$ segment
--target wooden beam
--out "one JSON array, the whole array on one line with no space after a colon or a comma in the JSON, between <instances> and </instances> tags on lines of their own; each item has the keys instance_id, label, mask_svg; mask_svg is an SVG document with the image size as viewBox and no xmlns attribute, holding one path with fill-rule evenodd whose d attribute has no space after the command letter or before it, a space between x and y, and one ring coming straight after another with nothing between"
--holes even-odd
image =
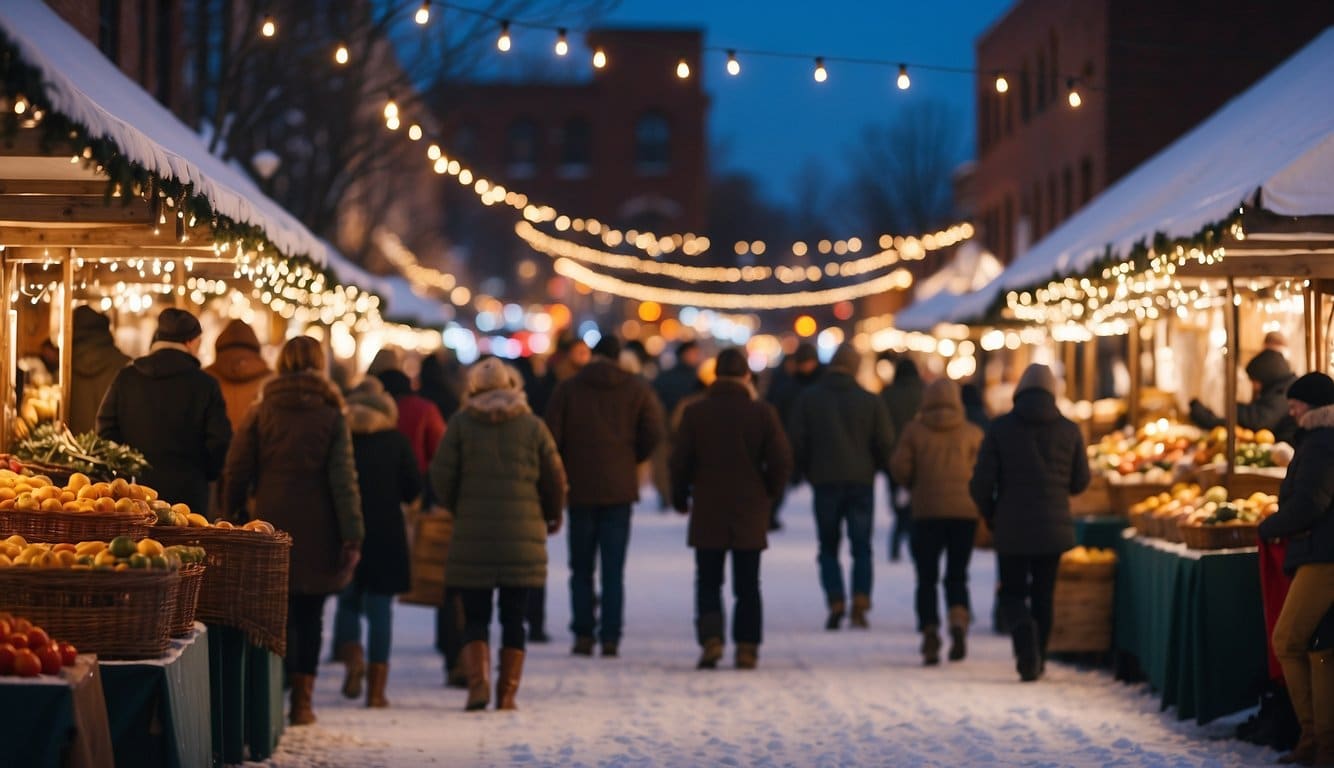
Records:
<instances>
[{"instance_id":1,"label":"wooden beam","mask_svg":"<svg viewBox=\"0 0 1334 768\"><path fill-rule=\"evenodd\" d=\"M67 180L45 179L0 179L0 195L72 195L105 196L111 180Z\"/></svg>"},{"instance_id":2,"label":"wooden beam","mask_svg":"<svg viewBox=\"0 0 1334 768\"><path fill-rule=\"evenodd\" d=\"M1334 216L1328 215L1298 216L1283 216L1265 210L1250 208L1242 215L1242 225L1247 237L1262 236L1266 233L1283 234L1324 233L1334 232Z\"/></svg>"},{"instance_id":3,"label":"wooden beam","mask_svg":"<svg viewBox=\"0 0 1334 768\"><path fill-rule=\"evenodd\" d=\"M67 159L75 153L73 146L69 141L54 141L47 147L43 147L40 132L33 129L22 129L12 135L0 137L0 155L7 156L54 157L63 156Z\"/></svg>"},{"instance_id":4,"label":"wooden beam","mask_svg":"<svg viewBox=\"0 0 1334 768\"><path fill-rule=\"evenodd\" d=\"M164 226L156 236L148 226L106 226L87 228L52 228L0 225L0 245L11 247L29 246L36 247L81 247L96 246L106 248L138 248L153 247L176 248L201 248L212 249L213 235L207 227L197 227L189 230L189 239L183 244L177 242L173 228Z\"/></svg>"},{"instance_id":5,"label":"wooden beam","mask_svg":"<svg viewBox=\"0 0 1334 768\"><path fill-rule=\"evenodd\" d=\"M1323 253L1306 250L1296 253L1287 253L1279 255L1258 255L1232 251L1221 261L1212 265L1202 265L1195 262L1190 262L1178 268L1175 275L1184 278L1262 277L1334 278L1334 253Z\"/></svg>"},{"instance_id":6,"label":"wooden beam","mask_svg":"<svg viewBox=\"0 0 1334 768\"><path fill-rule=\"evenodd\" d=\"M62 196L55 195L41 196L11 196L0 197L0 221L11 222L31 222L35 224L64 223L118 223L150 225L154 223L149 205L143 201L135 199L126 203L118 199L107 205L100 197ZM175 230L171 223L163 226L163 231Z\"/></svg>"},{"instance_id":7,"label":"wooden beam","mask_svg":"<svg viewBox=\"0 0 1334 768\"><path fill-rule=\"evenodd\" d=\"M137 259L182 261L189 259L196 264L214 263L232 265L237 261L229 255L216 255L211 247L189 248L144 247L131 249L120 248L74 247L76 255L87 264L100 263L124 262ZM35 247L7 248L6 253L10 263L43 263L51 259L50 249Z\"/></svg>"}]
</instances>

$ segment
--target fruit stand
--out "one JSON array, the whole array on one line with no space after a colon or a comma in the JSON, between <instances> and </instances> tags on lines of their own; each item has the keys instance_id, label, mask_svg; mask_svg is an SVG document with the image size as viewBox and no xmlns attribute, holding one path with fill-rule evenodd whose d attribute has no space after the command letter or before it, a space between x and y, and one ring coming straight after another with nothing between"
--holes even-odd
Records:
<instances>
[{"instance_id":1,"label":"fruit stand","mask_svg":"<svg viewBox=\"0 0 1334 768\"><path fill-rule=\"evenodd\" d=\"M66 765L72 768L111 768L113 755L100 665L92 654L82 654L59 675L36 678L0 677L0 713L10 734L23 734L23 738L10 740L6 747L6 764L31 766L48 765Z\"/></svg>"}]
</instances>

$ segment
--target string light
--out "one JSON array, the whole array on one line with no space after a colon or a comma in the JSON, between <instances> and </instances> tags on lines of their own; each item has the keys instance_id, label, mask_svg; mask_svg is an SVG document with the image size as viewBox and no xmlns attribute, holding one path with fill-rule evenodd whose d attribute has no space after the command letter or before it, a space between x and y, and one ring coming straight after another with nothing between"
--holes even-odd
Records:
<instances>
[{"instance_id":1,"label":"string light","mask_svg":"<svg viewBox=\"0 0 1334 768\"><path fill-rule=\"evenodd\" d=\"M392 95L390 95L387 100L383 108L383 115L387 120L398 117L399 113L399 109Z\"/></svg>"},{"instance_id":2,"label":"string light","mask_svg":"<svg viewBox=\"0 0 1334 768\"><path fill-rule=\"evenodd\" d=\"M687 61L684 58L680 59L676 68L676 74L678 78L684 80L690 78L690 67Z\"/></svg>"},{"instance_id":3,"label":"string light","mask_svg":"<svg viewBox=\"0 0 1334 768\"><path fill-rule=\"evenodd\" d=\"M408 130L408 136L411 141L419 141L423 136L423 131L420 125L413 123Z\"/></svg>"},{"instance_id":4,"label":"string light","mask_svg":"<svg viewBox=\"0 0 1334 768\"><path fill-rule=\"evenodd\" d=\"M501 29L496 45L498 50L502 52L507 52L511 50L510 22L507 20L503 20L500 25Z\"/></svg>"},{"instance_id":5,"label":"string light","mask_svg":"<svg viewBox=\"0 0 1334 768\"><path fill-rule=\"evenodd\" d=\"M1007 93L1009 89L1009 83L1004 73L997 73L995 77L994 86L997 93Z\"/></svg>"},{"instance_id":6,"label":"string light","mask_svg":"<svg viewBox=\"0 0 1334 768\"><path fill-rule=\"evenodd\" d=\"M1082 104L1082 99L1076 87L1076 80L1072 78L1067 81L1068 95L1067 93L1067 100L1071 108L1079 108Z\"/></svg>"},{"instance_id":7,"label":"string light","mask_svg":"<svg viewBox=\"0 0 1334 768\"><path fill-rule=\"evenodd\" d=\"M899 64L899 69L896 82L897 86L900 90L908 90L911 83L908 73L906 64Z\"/></svg>"},{"instance_id":8,"label":"string light","mask_svg":"<svg viewBox=\"0 0 1334 768\"><path fill-rule=\"evenodd\" d=\"M726 70L730 76L736 76L740 74L741 70L741 67L734 50L727 50L727 57Z\"/></svg>"},{"instance_id":9,"label":"string light","mask_svg":"<svg viewBox=\"0 0 1334 768\"><path fill-rule=\"evenodd\" d=\"M266 14L262 22L260 31L262 36L266 38L272 38L276 35L277 27L274 17L270 14Z\"/></svg>"},{"instance_id":10,"label":"string light","mask_svg":"<svg viewBox=\"0 0 1334 768\"><path fill-rule=\"evenodd\" d=\"M414 18L415 22L419 25L426 25L429 21L431 13L429 0L424 0L415 13Z\"/></svg>"},{"instance_id":11,"label":"string light","mask_svg":"<svg viewBox=\"0 0 1334 768\"><path fill-rule=\"evenodd\" d=\"M813 74L813 77L816 82L821 83L825 82L829 76L824 65L824 61L822 57L817 57L815 60L815 66Z\"/></svg>"},{"instance_id":12,"label":"string light","mask_svg":"<svg viewBox=\"0 0 1334 768\"><path fill-rule=\"evenodd\" d=\"M340 42L335 51L334 56L335 62L340 65L344 65L348 63L350 56L348 48L345 44Z\"/></svg>"},{"instance_id":13,"label":"string light","mask_svg":"<svg viewBox=\"0 0 1334 768\"><path fill-rule=\"evenodd\" d=\"M607 56L603 48L599 47L594 51L592 62L595 69L604 69L607 65Z\"/></svg>"},{"instance_id":14,"label":"string light","mask_svg":"<svg viewBox=\"0 0 1334 768\"><path fill-rule=\"evenodd\" d=\"M563 57L567 55L569 50L567 30L563 28L558 30L557 39L555 44L554 51L557 56Z\"/></svg>"}]
</instances>

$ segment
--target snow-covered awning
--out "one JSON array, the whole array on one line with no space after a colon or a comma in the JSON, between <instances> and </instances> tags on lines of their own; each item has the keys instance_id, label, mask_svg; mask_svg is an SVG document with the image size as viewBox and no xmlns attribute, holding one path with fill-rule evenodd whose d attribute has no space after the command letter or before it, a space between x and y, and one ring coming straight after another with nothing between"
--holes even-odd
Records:
<instances>
[{"instance_id":1,"label":"snow-covered awning","mask_svg":"<svg viewBox=\"0 0 1334 768\"><path fill-rule=\"evenodd\" d=\"M894 317L894 327L906 331L928 332L939 324L950 322L958 303L968 297L969 293L988 285L1003 269L993 254L982 249L974 239L959 246L952 259L933 274L916 282L914 292L915 302Z\"/></svg>"},{"instance_id":2,"label":"snow-covered awning","mask_svg":"<svg viewBox=\"0 0 1334 768\"><path fill-rule=\"evenodd\" d=\"M1330 98L1330 77L1334 70L1334 31L1332 27L1213 115L1107 189L1014 262L996 280L958 305L947 320L960 323L979 319L1002 292L1028 289L1051 280L1085 273L1107 255L1127 256L1139 244L1154 242L1154 238L1185 239L1228 219L1242 207L1258 207L1282 216L1301 217L1334 214L1334 98Z\"/></svg>"},{"instance_id":3,"label":"snow-covered awning","mask_svg":"<svg viewBox=\"0 0 1334 768\"><path fill-rule=\"evenodd\" d=\"M193 193L206 199L213 211L239 224L255 227L286 256L306 256L319 264L325 261L325 246L303 224L263 194L247 175L208 152L204 140L112 64L87 40L40 0L5 0L0 5L0 33L16 50L22 62L40 72L51 111L85 127L89 138L101 138L113 143L127 159L161 178L191 185Z\"/></svg>"},{"instance_id":4,"label":"snow-covered awning","mask_svg":"<svg viewBox=\"0 0 1334 768\"><path fill-rule=\"evenodd\" d=\"M419 295L407 279L401 276L387 276L379 279L386 292L383 296L387 305L382 308L382 314L389 320L400 322L420 328L443 328L454 319L453 308L436 299Z\"/></svg>"}]
</instances>

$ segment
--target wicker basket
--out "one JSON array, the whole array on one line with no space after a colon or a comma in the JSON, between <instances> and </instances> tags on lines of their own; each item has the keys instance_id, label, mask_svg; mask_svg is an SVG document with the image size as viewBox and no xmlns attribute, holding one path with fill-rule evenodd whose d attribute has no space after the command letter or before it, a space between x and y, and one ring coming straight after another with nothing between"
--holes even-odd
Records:
<instances>
[{"instance_id":1,"label":"wicker basket","mask_svg":"<svg viewBox=\"0 0 1334 768\"><path fill-rule=\"evenodd\" d=\"M169 611L164 610L179 584L179 575L176 571L158 570L108 571L10 568L0 570L0 608L32 621L57 639L73 643L82 652L95 653L103 659L144 659L162 656L169 647Z\"/></svg>"},{"instance_id":2,"label":"wicker basket","mask_svg":"<svg viewBox=\"0 0 1334 768\"><path fill-rule=\"evenodd\" d=\"M1244 498L1258 492L1274 495L1278 494L1283 477L1280 475L1246 471L1242 468L1237 468L1234 472L1228 489L1230 498ZM1200 485L1205 488L1224 484L1225 477L1224 466L1209 465L1196 469L1196 476Z\"/></svg>"},{"instance_id":3,"label":"wicker basket","mask_svg":"<svg viewBox=\"0 0 1334 768\"><path fill-rule=\"evenodd\" d=\"M1171 490L1171 483L1118 483L1108 482L1108 494L1110 514L1125 516L1129 514L1130 507L1150 496Z\"/></svg>"},{"instance_id":4,"label":"wicker basket","mask_svg":"<svg viewBox=\"0 0 1334 768\"><path fill-rule=\"evenodd\" d=\"M281 656L285 654L289 571L292 540L284 531L273 534L236 529L159 526L152 535L164 544L200 546L204 548L207 567L201 585L196 616L198 620L242 629L254 644L262 646Z\"/></svg>"},{"instance_id":5,"label":"wicker basket","mask_svg":"<svg viewBox=\"0 0 1334 768\"><path fill-rule=\"evenodd\" d=\"M34 474L47 476L55 485L63 486L67 485L74 470L65 466L33 461L21 461L24 468Z\"/></svg>"},{"instance_id":6,"label":"wicker basket","mask_svg":"<svg viewBox=\"0 0 1334 768\"><path fill-rule=\"evenodd\" d=\"M179 587L174 599L170 604L169 632L172 637L183 637L191 633L196 618L199 598L206 567L204 564L191 563L181 567L179 571Z\"/></svg>"},{"instance_id":7,"label":"wicker basket","mask_svg":"<svg viewBox=\"0 0 1334 768\"><path fill-rule=\"evenodd\" d=\"M1099 580L1077 580L1066 578L1063 571L1057 580L1053 603L1053 622L1047 650L1054 653L1075 653L1106 652L1111 648L1114 582L1110 577Z\"/></svg>"},{"instance_id":8,"label":"wicker basket","mask_svg":"<svg viewBox=\"0 0 1334 768\"><path fill-rule=\"evenodd\" d=\"M105 541L124 535L139 539L149 536L154 515L138 516L54 512L28 512L9 509L0 511L0 533L6 535L19 534L31 543L73 543L96 540Z\"/></svg>"},{"instance_id":9,"label":"wicker basket","mask_svg":"<svg viewBox=\"0 0 1334 768\"><path fill-rule=\"evenodd\" d=\"M1231 524L1202 526L1196 525L1189 525L1182 523L1179 528L1182 539L1189 549L1208 550L1253 547L1258 545L1258 525L1250 524Z\"/></svg>"}]
</instances>

